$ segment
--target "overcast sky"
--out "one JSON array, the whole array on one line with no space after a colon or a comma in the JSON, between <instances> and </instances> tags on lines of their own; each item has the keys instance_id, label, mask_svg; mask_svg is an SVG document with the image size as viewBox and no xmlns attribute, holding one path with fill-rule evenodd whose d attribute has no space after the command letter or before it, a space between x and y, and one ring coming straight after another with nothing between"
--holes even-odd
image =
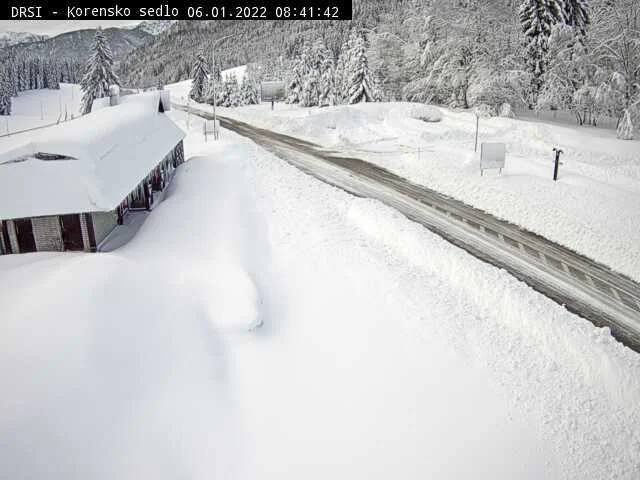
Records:
<instances>
[{"instance_id":1,"label":"overcast sky","mask_svg":"<svg viewBox=\"0 0 640 480\"><path fill-rule=\"evenodd\" d=\"M21 32L28 32L53 36L68 31L92 28L96 28L101 25L104 28L125 26L140 23L140 20L74 20L70 21L60 20L22 20L18 21L12 20L0 20L0 32L8 31Z\"/></svg>"}]
</instances>

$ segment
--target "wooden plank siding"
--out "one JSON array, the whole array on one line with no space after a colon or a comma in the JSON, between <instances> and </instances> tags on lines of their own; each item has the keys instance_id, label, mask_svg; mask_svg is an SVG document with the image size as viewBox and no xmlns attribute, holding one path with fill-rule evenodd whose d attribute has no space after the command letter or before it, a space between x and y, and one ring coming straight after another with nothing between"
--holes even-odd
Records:
<instances>
[{"instance_id":1,"label":"wooden plank siding","mask_svg":"<svg viewBox=\"0 0 640 480\"><path fill-rule=\"evenodd\" d=\"M7 222L8 232L11 248L13 253L19 253L20 251L18 244L18 240L16 234L14 222L13 220L8 220Z\"/></svg>"},{"instance_id":2,"label":"wooden plank siding","mask_svg":"<svg viewBox=\"0 0 640 480\"><path fill-rule=\"evenodd\" d=\"M85 252L91 252L91 240L85 214L79 214L79 217L81 233L83 248Z\"/></svg>"},{"instance_id":3,"label":"wooden plank siding","mask_svg":"<svg viewBox=\"0 0 640 480\"><path fill-rule=\"evenodd\" d=\"M34 237L37 251L61 251L64 249L62 240L62 236L59 217L57 216L44 216L42 217L32 217L31 219Z\"/></svg>"}]
</instances>

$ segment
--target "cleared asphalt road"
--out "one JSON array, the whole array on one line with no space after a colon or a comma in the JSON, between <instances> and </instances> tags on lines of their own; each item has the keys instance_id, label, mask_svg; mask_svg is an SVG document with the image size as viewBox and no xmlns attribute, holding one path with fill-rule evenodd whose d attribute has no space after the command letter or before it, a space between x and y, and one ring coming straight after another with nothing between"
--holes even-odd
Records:
<instances>
[{"instance_id":1,"label":"cleared asphalt road","mask_svg":"<svg viewBox=\"0 0 640 480\"><path fill-rule=\"evenodd\" d=\"M633 350L640 352L640 285L607 267L551 241L461 202L409 181L371 163L355 158L343 157L310 142L256 127L240 121L218 116L221 126L246 137L314 177L358 196L376 199L390 206L482 260L504 269L533 288L598 326L608 326L615 337ZM190 107L191 112L204 118L211 119L212 114ZM174 105L177 109L186 110L184 106Z\"/></svg>"}]
</instances>

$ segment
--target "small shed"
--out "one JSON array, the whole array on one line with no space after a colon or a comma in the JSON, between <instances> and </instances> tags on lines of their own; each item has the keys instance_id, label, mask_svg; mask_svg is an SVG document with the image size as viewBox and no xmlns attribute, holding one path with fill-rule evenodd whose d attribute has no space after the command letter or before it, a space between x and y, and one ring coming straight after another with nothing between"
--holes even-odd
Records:
<instances>
[{"instance_id":1,"label":"small shed","mask_svg":"<svg viewBox=\"0 0 640 480\"><path fill-rule=\"evenodd\" d=\"M164 113L169 100L157 91L122 97L117 105L97 107L96 111L65 123L13 137L9 148L0 144L0 205L0 254L46 251L75 250L93 252L132 209L151 209L155 193L163 190L171 179L174 171L184 160L183 140L185 133Z\"/></svg>"}]
</instances>

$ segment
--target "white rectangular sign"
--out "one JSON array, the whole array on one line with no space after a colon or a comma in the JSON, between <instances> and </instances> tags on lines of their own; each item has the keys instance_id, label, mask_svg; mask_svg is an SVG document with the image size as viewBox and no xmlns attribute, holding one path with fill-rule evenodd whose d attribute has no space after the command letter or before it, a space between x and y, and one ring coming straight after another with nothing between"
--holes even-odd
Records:
<instances>
[{"instance_id":1,"label":"white rectangular sign","mask_svg":"<svg viewBox=\"0 0 640 480\"><path fill-rule=\"evenodd\" d=\"M500 169L504 168L505 162L505 143L481 143L481 156L480 165L481 171L485 169Z\"/></svg>"},{"instance_id":2,"label":"white rectangular sign","mask_svg":"<svg viewBox=\"0 0 640 480\"><path fill-rule=\"evenodd\" d=\"M270 101L273 99L280 99L284 98L285 94L285 85L284 81L265 81L261 83L261 101Z\"/></svg>"}]
</instances>

